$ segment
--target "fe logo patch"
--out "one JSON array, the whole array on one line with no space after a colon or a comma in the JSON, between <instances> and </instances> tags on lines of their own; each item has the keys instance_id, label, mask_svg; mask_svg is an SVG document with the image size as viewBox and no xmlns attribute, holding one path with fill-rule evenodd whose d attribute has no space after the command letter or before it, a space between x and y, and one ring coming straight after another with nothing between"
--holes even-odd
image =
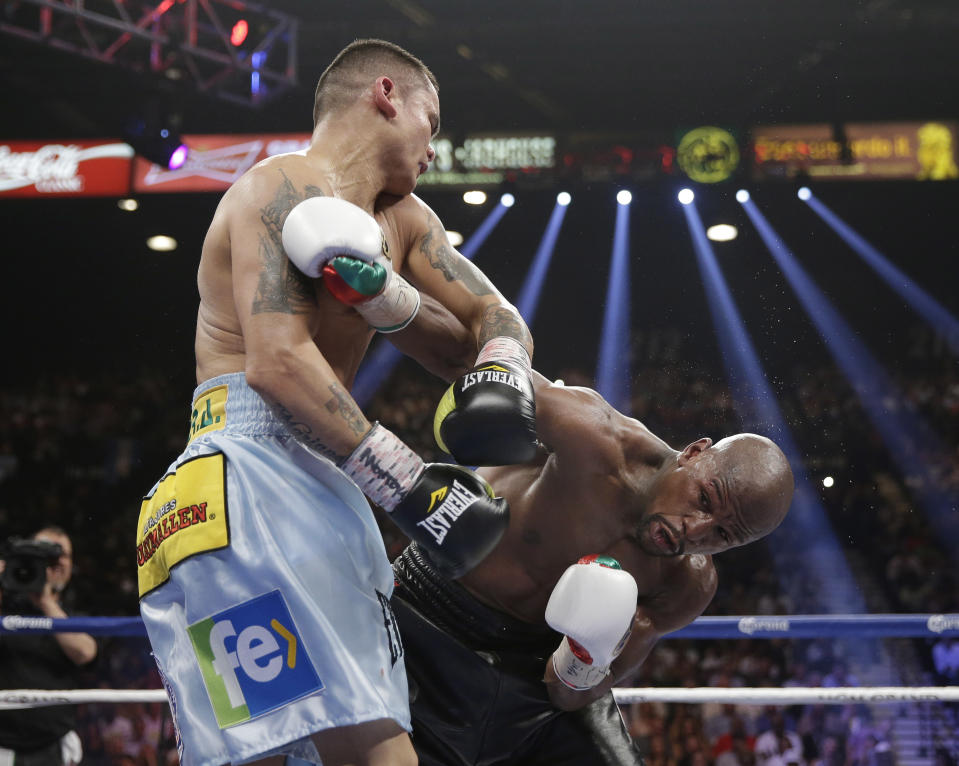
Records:
<instances>
[{"instance_id":1,"label":"fe logo patch","mask_svg":"<svg viewBox=\"0 0 959 766\"><path fill-rule=\"evenodd\" d=\"M223 611L187 627L220 729L232 726L273 710L324 687L303 646L284 599L278 589Z\"/></svg>"}]
</instances>

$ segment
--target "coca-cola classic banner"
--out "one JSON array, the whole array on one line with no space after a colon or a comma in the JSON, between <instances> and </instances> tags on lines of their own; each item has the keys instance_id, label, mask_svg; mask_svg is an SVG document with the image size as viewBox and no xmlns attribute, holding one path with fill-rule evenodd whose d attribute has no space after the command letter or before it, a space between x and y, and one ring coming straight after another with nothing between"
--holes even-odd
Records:
<instances>
[{"instance_id":1,"label":"coca-cola classic banner","mask_svg":"<svg viewBox=\"0 0 959 766\"><path fill-rule=\"evenodd\" d=\"M182 137L190 150L186 163L175 171L168 170L135 155L130 145L115 140L17 141L0 143L0 197L91 196L124 196L131 193L221 191L227 188L255 163L271 155L305 149L311 140L309 132L262 135L187 135Z\"/></svg>"},{"instance_id":2,"label":"coca-cola classic banner","mask_svg":"<svg viewBox=\"0 0 959 766\"><path fill-rule=\"evenodd\" d=\"M0 196L12 197L77 196L117 196L129 194L133 149L127 144L114 140L72 140L68 141L16 141L0 143Z\"/></svg>"}]
</instances>

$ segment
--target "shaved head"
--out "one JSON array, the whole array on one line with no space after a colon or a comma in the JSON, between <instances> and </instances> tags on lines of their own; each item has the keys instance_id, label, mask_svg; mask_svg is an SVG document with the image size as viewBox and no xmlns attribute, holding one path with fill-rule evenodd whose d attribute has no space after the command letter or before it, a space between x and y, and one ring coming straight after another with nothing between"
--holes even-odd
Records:
<instances>
[{"instance_id":1,"label":"shaved head","mask_svg":"<svg viewBox=\"0 0 959 766\"><path fill-rule=\"evenodd\" d=\"M743 520L754 540L768 534L778 527L785 517L790 505L794 489L793 473L784 454L774 442L764 436L748 433L742 433L722 439L710 448L716 460L719 471L724 474L732 490L739 499Z\"/></svg>"},{"instance_id":2,"label":"shaved head","mask_svg":"<svg viewBox=\"0 0 959 766\"><path fill-rule=\"evenodd\" d=\"M315 93L314 112L314 127L324 115L342 108L354 102L363 90L378 77L387 76L395 81L411 83L425 87L432 87L438 92L439 88L435 76L422 61L401 47L386 41L375 39L363 39L355 41L340 52L319 78Z\"/></svg>"}]
</instances>

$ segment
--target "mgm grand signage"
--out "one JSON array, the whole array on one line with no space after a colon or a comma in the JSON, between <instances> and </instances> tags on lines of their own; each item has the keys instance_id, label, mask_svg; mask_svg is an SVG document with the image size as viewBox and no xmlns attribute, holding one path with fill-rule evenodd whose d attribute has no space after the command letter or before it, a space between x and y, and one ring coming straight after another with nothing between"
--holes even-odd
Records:
<instances>
[{"instance_id":1,"label":"mgm grand signage","mask_svg":"<svg viewBox=\"0 0 959 766\"><path fill-rule=\"evenodd\" d=\"M513 134L492 134L488 135L471 135L459 142L443 135L432 141L436 156L428 171L419 180L418 184L425 187L497 185L508 177L525 176L536 177L551 172L556 166L557 143L554 136L542 134L517 135Z\"/></svg>"},{"instance_id":2,"label":"mgm grand signage","mask_svg":"<svg viewBox=\"0 0 959 766\"><path fill-rule=\"evenodd\" d=\"M864 123L761 126L752 129L753 175L756 180L803 177L818 180L946 180L959 178L956 156L957 122L924 122Z\"/></svg>"}]
</instances>

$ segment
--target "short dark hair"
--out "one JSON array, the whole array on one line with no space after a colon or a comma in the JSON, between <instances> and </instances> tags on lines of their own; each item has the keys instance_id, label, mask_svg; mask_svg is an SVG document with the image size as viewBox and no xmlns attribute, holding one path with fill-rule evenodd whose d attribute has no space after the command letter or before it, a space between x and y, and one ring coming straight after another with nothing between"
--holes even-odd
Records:
<instances>
[{"instance_id":1,"label":"short dark hair","mask_svg":"<svg viewBox=\"0 0 959 766\"><path fill-rule=\"evenodd\" d=\"M350 102L356 97L358 90L366 85L369 79L385 74L395 77L406 75L423 76L438 92L439 87L435 76L420 59L394 43L377 39L357 39L342 50L321 75L316 86L313 113L315 127L321 115L337 109Z\"/></svg>"}]
</instances>

